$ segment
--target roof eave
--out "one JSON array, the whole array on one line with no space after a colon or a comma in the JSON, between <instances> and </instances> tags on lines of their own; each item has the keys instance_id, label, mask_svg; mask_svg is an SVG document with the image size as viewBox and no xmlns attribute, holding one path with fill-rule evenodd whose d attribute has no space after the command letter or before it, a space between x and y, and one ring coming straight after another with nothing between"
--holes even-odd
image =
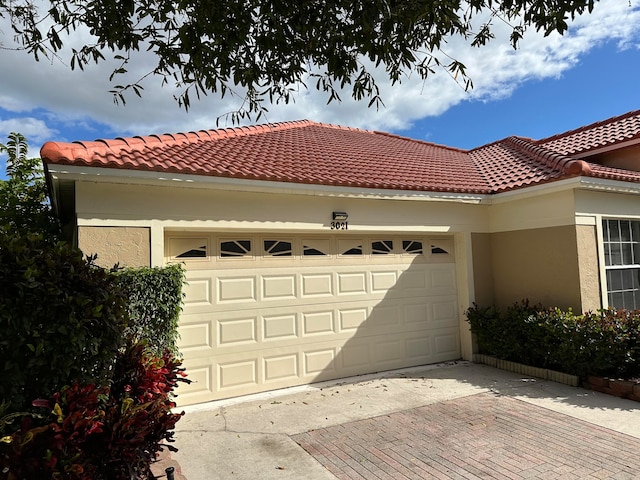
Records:
<instances>
[{"instance_id":1,"label":"roof eave","mask_svg":"<svg viewBox=\"0 0 640 480\"><path fill-rule=\"evenodd\" d=\"M492 195L488 193L476 193L389 189L340 186L242 179L227 177L193 175L173 173L70 165L47 164L48 174L53 181L64 179L79 181L162 186L255 192L291 194L336 197L365 198L424 201L443 201L463 203L484 203Z\"/></svg>"},{"instance_id":2,"label":"roof eave","mask_svg":"<svg viewBox=\"0 0 640 480\"><path fill-rule=\"evenodd\" d=\"M497 193L488 197L488 204L498 204L510 202L516 200L520 200L562 191L579 189L622 194L629 194L640 195L640 183L620 180L615 180L586 176L577 176L548 182Z\"/></svg>"}]
</instances>

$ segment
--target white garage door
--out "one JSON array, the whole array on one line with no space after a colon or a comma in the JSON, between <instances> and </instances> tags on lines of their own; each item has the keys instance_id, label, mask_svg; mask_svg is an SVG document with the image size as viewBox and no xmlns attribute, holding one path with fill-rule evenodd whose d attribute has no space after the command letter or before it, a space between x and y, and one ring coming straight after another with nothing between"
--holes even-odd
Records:
<instances>
[{"instance_id":1,"label":"white garage door","mask_svg":"<svg viewBox=\"0 0 640 480\"><path fill-rule=\"evenodd\" d=\"M185 262L187 273L185 305L180 320L180 347L192 385L180 386L178 402L185 405L353 375L452 360L460 357L460 349L453 242L451 238L400 236L354 236L350 235L298 236L235 234L169 233L166 238L167 262Z\"/></svg>"}]
</instances>

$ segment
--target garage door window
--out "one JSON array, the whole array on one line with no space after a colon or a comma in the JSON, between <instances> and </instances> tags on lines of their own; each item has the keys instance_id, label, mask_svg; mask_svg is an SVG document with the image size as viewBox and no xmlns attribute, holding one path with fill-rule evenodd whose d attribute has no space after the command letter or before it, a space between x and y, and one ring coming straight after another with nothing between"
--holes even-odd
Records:
<instances>
[{"instance_id":1,"label":"garage door window","mask_svg":"<svg viewBox=\"0 0 640 480\"><path fill-rule=\"evenodd\" d=\"M263 240L263 246L265 255L269 256L288 257L292 256L292 241L274 240Z\"/></svg>"},{"instance_id":2,"label":"garage door window","mask_svg":"<svg viewBox=\"0 0 640 480\"><path fill-rule=\"evenodd\" d=\"M363 255L363 244L362 240L358 239L350 240L345 239L339 241L339 254L343 256L358 256Z\"/></svg>"},{"instance_id":3,"label":"garage door window","mask_svg":"<svg viewBox=\"0 0 640 480\"><path fill-rule=\"evenodd\" d=\"M225 257L246 257L252 255L251 244L251 240L229 240L220 242L220 256L224 258Z\"/></svg>"},{"instance_id":4,"label":"garage door window","mask_svg":"<svg viewBox=\"0 0 640 480\"><path fill-rule=\"evenodd\" d=\"M381 240L379 241L373 241L371 245L371 250L373 255L382 255L389 254L393 253L393 240Z\"/></svg>"},{"instance_id":5,"label":"garage door window","mask_svg":"<svg viewBox=\"0 0 640 480\"><path fill-rule=\"evenodd\" d=\"M419 255L423 253L423 245L421 241L407 240L403 240L402 243L403 249L403 253L408 254Z\"/></svg>"},{"instance_id":6,"label":"garage door window","mask_svg":"<svg viewBox=\"0 0 640 480\"><path fill-rule=\"evenodd\" d=\"M209 250L209 239L205 237L191 237L187 238L176 237L169 239L169 250L171 259L190 260L202 260L207 258Z\"/></svg>"},{"instance_id":7,"label":"garage door window","mask_svg":"<svg viewBox=\"0 0 640 480\"><path fill-rule=\"evenodd\" d=\"M206 245L201 246L197 247L176 255L176 258L182 258L180 259L191 258L203 258L207 256Z\"/></svg>"},{"instance_id":8,"label":"garage door window","mask_svg":"<svg viewBox=\"0 0 640 480\"><path fill-rule=\"evenodd\" d=\"M615 308L634 309L640 309L640 221L605 219L603 223L603 242L606 274L608 305Z\"/></svg>"}]
</instances>

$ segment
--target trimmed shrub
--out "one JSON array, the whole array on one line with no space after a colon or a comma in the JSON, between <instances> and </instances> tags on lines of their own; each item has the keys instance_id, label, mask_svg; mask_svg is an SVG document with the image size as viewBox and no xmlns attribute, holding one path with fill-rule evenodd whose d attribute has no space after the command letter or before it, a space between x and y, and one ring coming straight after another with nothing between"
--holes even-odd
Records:
<instances>
[{"instance_id":1,"label":"trimmed shrub","mask_svg":"<svg viewBox=\"0 0 640 480\"><path fill-rule=\"evenodd\" d=\"M481 353L493 355L499 358L538 367L553 369L585 378L588 374L621 378L632 378L640 376L640 311L608 309L576 315L571 310L565 311L555 308L530 307L525 301L508 309L505 314L492 307L480 307L474 304L467 312L467 317L472 333L476 334Z\"/></svg>"},{"instance_id":2,"label":"trimmed shrub","mask_svg":"<svg viewBox=\"0 0 640 480\"><path fill-rule=\"evenodd\" d=\"M184 276L184 271L181 265L177 264L163 267L147 268L128 268L114 272L116 282L128 300L129 324L123 335L134 343L145 340L157 356L162 356L167 349L177 356L179 354L176 342L178 338L178 320L182 307Z\"/></svg>"},{"instance_id":3,"label":"trimmed shrub","mask_svg":"<svg viewBox=\"0 0 640 480\"><path fill-rule=\"evenodd\" d=\"M114 285L110 274L82 257L82 253L63 243L51 244L39 234L8 234L0 232L0 359L0 403L11 403L6 412L28 409L34 398L47 397L64 386L77 382L87 382L102 385L108 383L119 351L125 341L122 335L127 317L125 298Z\"/></svg>"}]
</instances>

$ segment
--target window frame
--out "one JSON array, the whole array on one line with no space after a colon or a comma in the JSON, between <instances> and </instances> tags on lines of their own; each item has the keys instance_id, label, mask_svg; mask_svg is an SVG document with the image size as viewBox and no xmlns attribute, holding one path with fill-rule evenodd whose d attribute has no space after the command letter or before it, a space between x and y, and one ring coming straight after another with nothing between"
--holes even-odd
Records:
<instances>
[{"instance_id":1,"label":"window frame","mask_svg":"<svg viewBox=\"0 0 640 480\"><path fill-rule=\"evenodd\" d=\"M632 291L633 299L633 308L640 308L640 218L622 217L602 216L597 223L597 228L600 250L600 263L603 267L600 272L602 308L629 308L622 299L622 306L613 301L613 294L623 295ZM612 289L610 283L610 272L632 271L635 270L637 276L635 280L631 279L632 288ZM620 228L622 228L622 222L628 222L629 228L629 240L624 240L621 235L616 239L612 239L610 226L612 221ZM611 245L619 245L620 263L612 263ZM629 250L631 263L625 263L625 255L623 251L623 245L629 245Z\"/></svg>"}]
</instances>

